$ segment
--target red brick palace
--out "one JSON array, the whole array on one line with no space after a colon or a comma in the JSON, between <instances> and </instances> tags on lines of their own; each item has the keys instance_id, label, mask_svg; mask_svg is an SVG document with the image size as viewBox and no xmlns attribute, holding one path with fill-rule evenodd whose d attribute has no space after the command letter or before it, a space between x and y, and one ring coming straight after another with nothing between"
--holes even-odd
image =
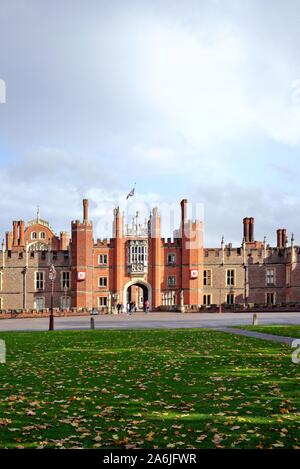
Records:
<instances>
[{"instance_id":1,"label":"red brick palace","mask_svg":"<svg viewBox=\"0 0 300 469\"><path fill-rule=\"evenodd\" d=\"M293 235L289 246L285 229L277 230L277 247L271 247L265 241L256 241L254 237L254 218L245 218L243 222L243 240L241 246L234 248L222 240L218 248L203 247L203 221L187 219L187 200L181 200L181 219L172 241L161 238L161 221L158 209L154 208L144 226L136 221L128 228L118 207L114 210L113 235L110 240L93 240L93 225L88 216L88 199L83 202L83 220L72 221L70 234L61 231L59 238L48 223L38 217L25 225L24 221L13 221L13 232L7 232L0 253L0 310L43 310L50 307L51 295L51 283L49 279L49 266L54 265L56 273L53 289L55 308L67 310L72 308L89 310L95 308L108 312L115 312L117 303L123 304L123 311L130 300L134 300L140 309L148 299L151 310L168 309L187 310L222 305L287 305L300 301L300 275L299 248L295 246Z\"/></svg>"}]
</instances>

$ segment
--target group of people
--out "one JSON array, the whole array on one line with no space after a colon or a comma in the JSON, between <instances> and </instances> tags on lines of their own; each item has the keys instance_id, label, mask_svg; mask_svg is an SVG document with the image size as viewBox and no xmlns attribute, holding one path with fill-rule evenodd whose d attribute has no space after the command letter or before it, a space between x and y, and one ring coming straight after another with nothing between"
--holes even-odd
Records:
<instances>
[{"instance_id":1,"label":"group of people","mask_svg":"<svg viewBox=\"0 0 300 469\"><path fill-rule=\"evenodd\" d=\"M127 305L127 314L131 315L132 313L137 311L136 301L130 301ZM146 314L148 313L150 309L150 305L149 300L146 300L144 303L144 311ZM117 309L119 315L123 310L123 305L120 303L117 304Z\"/></svg>"}]
</instances>

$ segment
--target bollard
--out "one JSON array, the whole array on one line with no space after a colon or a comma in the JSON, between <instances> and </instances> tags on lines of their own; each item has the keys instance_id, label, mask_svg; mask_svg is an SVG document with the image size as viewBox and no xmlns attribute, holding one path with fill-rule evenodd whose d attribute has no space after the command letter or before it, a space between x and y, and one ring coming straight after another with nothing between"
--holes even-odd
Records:
<instances>
[{"instance_id":1,"label":"bollard","mask_svg":"<svg viewBox=\"0 0 300 469\"><path fill-rule=\"evenodd\" d=\"M90 327L93 331L95 328L95 324L94 317L91 317L90 320Z\"/></svg>"},{"instance_id":2,"label":"bollard","mask_svg":"<svg viewBox=\"0 0 300 469\"><path fill-rule=\"evenodd\" d=\"M253 326L256 326L258 323L257 314L253 314Z\"/></svg>"}]
</instances>

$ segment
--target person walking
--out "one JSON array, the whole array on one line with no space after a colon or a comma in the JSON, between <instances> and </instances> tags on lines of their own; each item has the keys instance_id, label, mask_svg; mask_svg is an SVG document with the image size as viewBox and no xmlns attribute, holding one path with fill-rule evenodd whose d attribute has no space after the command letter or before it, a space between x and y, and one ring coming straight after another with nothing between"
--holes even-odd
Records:
<instances>
[{"instance_id":1,"label":"person walking","mask_svg":"<svg viewBox=\"0 0 300 469\"><path fill-rule=\"evenodd\" d=\"M149 300L146 300L145 303L145 312L146 314L149 313L149 309L150 305Z\"/></svg>"}]
</instances>

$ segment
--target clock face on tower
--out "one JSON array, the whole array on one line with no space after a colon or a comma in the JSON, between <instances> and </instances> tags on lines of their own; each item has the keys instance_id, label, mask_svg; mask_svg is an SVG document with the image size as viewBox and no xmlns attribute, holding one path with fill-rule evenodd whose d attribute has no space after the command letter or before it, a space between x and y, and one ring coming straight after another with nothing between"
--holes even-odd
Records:
<instances>
[{"instance_id":1,"label":"clock face on tower","mask_svg":"<svg viewBox=\"0 0 300 469\"><path fill-rule=\"evenodd\" d=\"M81 281L85 280L86 276L85 272L78 272L77 276L77 280L80 281Z\"/></svg>"},{"instance_id":2,"label":"clock face on tower","mask_svg":"<svg viewBox=\"0 0 300 469\"><path fill-rule=\"evenodd\" d=\"M190 270L190 277L191 279L195 279L198 278L198 271L197 269L194 269Z\"/></svg>"}]
</instances>

